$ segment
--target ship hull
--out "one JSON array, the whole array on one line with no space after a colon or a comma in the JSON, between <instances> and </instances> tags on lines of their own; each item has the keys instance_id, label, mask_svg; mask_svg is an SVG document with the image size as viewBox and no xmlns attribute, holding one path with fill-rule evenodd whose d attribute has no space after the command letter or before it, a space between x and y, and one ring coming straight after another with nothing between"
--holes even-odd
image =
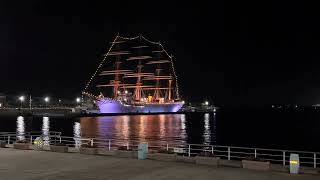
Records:
<instances>
[{"instance_id":1,"label":"ship hull","mask_svg":"<svg viewBox=\"0 0 320 180\"><path fill-rule=\"evenodd\" d=\"M99 108L100 113L159 113L176 112L180 110L183 105L183 102L166 103L162 104L154 103L149 103L143 105L143 106L123 104L121 101L115 100L106 99L96 100L96 104Z\"/></svg>"}]
</instances>

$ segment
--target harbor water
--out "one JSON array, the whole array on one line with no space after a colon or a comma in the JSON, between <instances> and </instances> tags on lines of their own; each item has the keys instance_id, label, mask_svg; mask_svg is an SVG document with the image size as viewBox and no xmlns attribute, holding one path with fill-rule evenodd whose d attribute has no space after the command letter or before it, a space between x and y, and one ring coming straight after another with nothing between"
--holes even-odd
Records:
<instances>
[{"instance_id":1,"label":"harbor water","mask_svg":"<svg viewBox=\"0 0 320 180\"><path fill-rule=\"evenodd\" d=\"M61 117L57 118L49 117L0 117L0 132L16 132L21 135L30 131L42 131L43 135L51 131L60 131L65 136L72 136L86 138L90 137L114 139L120 139L137 140L142 142L151 141L160 143L179 144L211 144L250 147L256 147L282 149L289 149L311 151L320 151L319 138L320 140L320 111L311 109L298 110L258 109L224 109L214 113L198 113L151 115L129 115L119 116L85 117L69 118Z\"/></svg>"}]
</instances>

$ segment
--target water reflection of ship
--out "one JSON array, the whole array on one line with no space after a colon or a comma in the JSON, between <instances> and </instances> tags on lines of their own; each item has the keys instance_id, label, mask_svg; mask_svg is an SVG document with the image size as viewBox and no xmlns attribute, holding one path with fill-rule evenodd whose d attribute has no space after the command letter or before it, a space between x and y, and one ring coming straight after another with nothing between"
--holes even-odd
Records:
<instances>
[{"instance_id":1,"label":"water reflection of ship","mask_svg":"<svg viewBox=\"0 0 320 180\"><path fill-rule=\"evenodd\" d=\"M78 122L73 122L73 135L77 147L81 146L81 142L78 138L97 138L121 140L125 143L129 141L144 142L149 142L151 146L163 146L168 143L172 145L179 145L188 143L191 144L209 144L216 143L216 113L206 113L202 115L202 120L199 120L199 114L189 114L187 117L185 114L163 115L146 115L124 116L87 117L80 118ZM16 120L16 131L18 140L22 140L26 138L25 133L27 132L26 127L30 126L30 122L20 115ZM35 123L40 126L44 138L48 135L51 129L55 129L54 124L50 124L50 118L46 117L42 117L42 124ZM48 139L43 139L47 141Z\"/></svg>"},{"instance_id":2,"label":"water reflection of ship","mask_svg":"<svg viewBox=\"0 0 320 180\"><path fill-rule=\"evenodd\" d=\"M185 129L185 114L175 114L173 115L146 115L124 116L110 116L91 118L86 117L80 119L81 127L81 136L85 138L88 137L94 137L106 139L112 139L123 140L123 144L127 141L149 142L149 146L158 146L167 144L168 142L172 144L184 144L186 140L184 140L187 135Z\"/></svg>"}]
</instances>

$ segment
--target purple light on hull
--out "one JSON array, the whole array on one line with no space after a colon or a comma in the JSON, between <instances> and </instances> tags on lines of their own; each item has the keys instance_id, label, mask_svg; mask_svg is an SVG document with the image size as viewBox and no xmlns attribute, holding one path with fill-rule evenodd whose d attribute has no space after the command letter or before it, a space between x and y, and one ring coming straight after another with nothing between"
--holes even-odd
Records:
<instances>
[{"instance_id":1,"label":"purple light on hull","mask_svg":"<svg viewBox=\"0 0 320 180\"><path fill-rule=\"evenodd\" d=\"M114 100L101 100L97 101L97 103L98 108L99 106L100 113L146 113L165 112L176 112L183 106L182 102L169 103L163 104L146 104L143 106L126 105L121 103L120 101Z\"/></svg>"}]
</instances>

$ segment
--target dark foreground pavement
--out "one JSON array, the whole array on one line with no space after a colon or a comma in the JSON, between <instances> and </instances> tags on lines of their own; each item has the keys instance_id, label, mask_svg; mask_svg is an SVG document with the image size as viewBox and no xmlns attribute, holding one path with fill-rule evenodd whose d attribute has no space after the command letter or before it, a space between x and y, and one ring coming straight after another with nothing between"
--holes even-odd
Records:
<instances>
[{"instance_id":1,"label":"dark foreground pavement","mask_svg":"<svg viewBox=\"0 0 320 180\"><path fill-rule=\"evenodd\" d=\"M0 180L103 180L120 179L141 180L145 179L158 180L174 180L179 179L183 180L204 179L214 179L233 180L237 179L250 180L263 180L267 179L280 180L303 180L320 179L320 175L291 175L286 173L276 172L269 172L253 171L240 168L231 168L223 167L215 168L204 166L200 166L193 164L163 162L148 160L141 160L103 156L84 155L77 153L59 153L28 150L30 151L17 150L10 148L0 148Z\"/></svg>"}]
</instances>

